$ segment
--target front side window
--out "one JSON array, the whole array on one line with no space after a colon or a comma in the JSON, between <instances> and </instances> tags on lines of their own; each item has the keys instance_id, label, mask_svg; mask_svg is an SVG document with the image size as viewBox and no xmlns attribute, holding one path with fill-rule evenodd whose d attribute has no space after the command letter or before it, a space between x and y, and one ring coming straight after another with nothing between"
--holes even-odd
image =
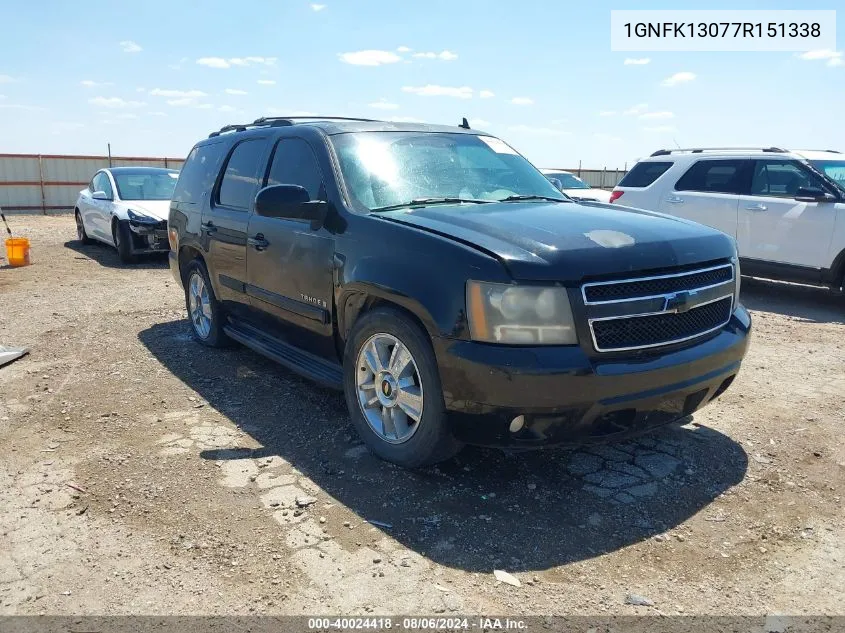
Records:
<instances>
[{"instance_id":1,"label":"front side window","mask_svg":"<svg viewBox=\"0 0 845 633\"><path fill-rule=\"evenodd\" d=\"M813 166L833 181L841 188L845 191L845 160L819 160L817 161L810 161Z\"/></svg>"},{"instance_id":2,"label":"front side window","mask_svg":"<svg viewBox=\"0 0 845 633\"><path fill-rule=\"evenodd\" d=\"M108 197L113 199L114 195L110 180L105 172L100 172L93 178L94 191L103 191Z\"/></svg>"},{"instance_id":3,"label":"front side window","mask_svg":"<svg viewBox=\"0 0 845 633\"><path fill-rule=\"evenodd\" d=\"M326 198L322 189L323 179L313 151L309 145L304 140L297 138L281 139L277 146L268 178L267 185L297 185L302 187L308 192L310 200L321 200Z\"/></svg>"},{"instance_id":4,"label":"front side window","mask_svg":"<svg viewBox=\"0 0 845 633\"><path fill-rule=\"evenodd\" d=\"M755 162L750 195L774 197L794 198L800 188L810 188L828 190L822 183L821 179L796 162L787 160L759 160Z\"/></svg>"},{"instance_id":5,"label":"front side window","mask_svg":"<svg viewBox=\"0 0 845 633\"><path fill-rule=\"evenodd\" d=\"M331 137L347 189L356 205L370 210L424 199L451 198L472 201L497 201L513 196L539 196L568 201L543 175L524 158L502 141L493 137L454 133L412 132L361 132L335 135Z\"/></svg>"},{"instance_id":6,"label":"front side window","mask_svg":"<svg viewBox=\"0 0 845 633\"><path fill-rule=\"evenodd\" d=\"M236 146L230 156L219 188L218 203L223 206L246 210L250 208L259 184L259 172L261 165L266 139L247 139Z\"/></svg>"},{"instance_id":7,"label":"front side window","mask_svg":"<svg viewBox=\"0 0 845 633\"><path fill-rule=\"evenodd\" d=\"M701 160L692 165L678 181L675 186L675 191L689 191L732 194L739 194L741 190L741 178L744 162L740 160Z\"/></svg>"},{"instance_id":8,"label":"front side window","mask_svg":"<svg viewBox=\"0 0 845 633\"><path fill-rule=\"evenodd\" d=\"M177 171L164 171L158 172L120 173L114 175L115 183L121 200L170 200L172 195L179 175Z\"/></svg>"}]
</instances>

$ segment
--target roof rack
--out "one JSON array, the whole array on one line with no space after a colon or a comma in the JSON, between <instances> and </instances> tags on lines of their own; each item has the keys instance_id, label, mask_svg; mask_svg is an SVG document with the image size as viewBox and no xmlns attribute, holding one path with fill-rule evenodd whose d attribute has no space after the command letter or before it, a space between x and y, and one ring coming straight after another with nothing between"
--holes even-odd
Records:
<instances>
[{"instance_id":1,"label":"roof rack","mask_svg":"<svg viewBox=\"0 0 845 633\"><path fill-rule=\"evenodd\" d=\"M774 153L787 153L787 150L776 147L704 147L700 148L688 148L666 149L661 149L651 154L650 157L671 155L673 153L680 152L701 153L709 151L758 151Z\"/></svg>"},{"instance_id":2,"label":"roof rack","mask_svg":"<svg viewBox=\"0 0 845 633\"><path fill-rule=\"evenodd\" d=\"M808 152L824 152L840 154L843 153L838 150L830 149L799 149L793 151L799 152L803 151Z\"/></svg>"},{"instance_id":3,"label":"roof rack","mask_svg":"<svg viewBox=\"0 0 845 633\"><path fill-rule=\"evenodd\" d=\"M287 116L283 117L263 117L256 119L253 123L237 124L232 124L224 126L218 131L209 134L209 138L215 137L228 132L239 132L258 127L278 127L295 125L299 121L317 121L324 120L331 121L335 120L348 121L371 122L377 122L376 120L370 119L351 117L327 116Z\"/></svg>"}]
</instances>

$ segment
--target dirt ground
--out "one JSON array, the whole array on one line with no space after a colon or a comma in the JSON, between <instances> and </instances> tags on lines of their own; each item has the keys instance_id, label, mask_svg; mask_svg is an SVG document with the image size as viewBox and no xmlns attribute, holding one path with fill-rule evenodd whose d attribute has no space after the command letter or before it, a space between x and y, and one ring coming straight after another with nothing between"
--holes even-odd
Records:
<instances>
[{"instance_id":1,"label":"dirt ground","mask_svg":"<svg viewBox=\"0 0 845 633\"><path fill-rule=\"evenodd\" d=\"M845 450L843 440L845 369L845 300L816 289L744 279L741 297L754 314L753 342L741 374L727 394L687 422L639 440L603 449L509 454L472 448L438 467L411 473L374 459L354 437L341 395L317 387L244 348L208 350L191 341L181 292L161 258L123 267L112 248L77 244L71 216L12 216L12 226L32 240L32 267L0 270L0 344L31 346L30 355L0 369L0 614L559 614L845 614ZM493 569L507 570L521 581L520 588L496 581ZM311 506L297 508L304 495L317 498Z\"/></svg>"}]
</instances>

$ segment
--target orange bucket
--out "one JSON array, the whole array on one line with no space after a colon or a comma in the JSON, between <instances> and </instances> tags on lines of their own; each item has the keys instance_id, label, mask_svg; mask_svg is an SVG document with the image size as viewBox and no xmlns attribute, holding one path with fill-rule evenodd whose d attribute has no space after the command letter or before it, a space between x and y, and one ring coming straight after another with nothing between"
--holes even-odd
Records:
<instances>
[{"instance_id":1,"label":"orange bucket","mask_svg":"<svg viewBox=\"0 0 845 633\"><path fill-rule=\"evenodd\" d=\"M9 238L5 240L7 258L10 266L17 267L26 266L30 264L30 241L26 238Z\"/></svg>"}]
</instances>

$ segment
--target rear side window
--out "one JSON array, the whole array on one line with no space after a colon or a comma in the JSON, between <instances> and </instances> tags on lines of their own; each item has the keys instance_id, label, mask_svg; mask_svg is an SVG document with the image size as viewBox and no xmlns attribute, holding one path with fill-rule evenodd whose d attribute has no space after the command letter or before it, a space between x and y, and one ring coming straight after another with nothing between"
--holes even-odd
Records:
<instances>
[{"instance_id":1,"label":"rear side window","mask_svg":"<svg viewBox=\"0 0 845 633\"><path fill-rule=\"evenodd\" d=\"M639 162L623 177L617 186L624 187L646 187L650 185L671 167L673 163L669 162Z\"/></svg>"},{"instance_id":2,"label":"rear side window","mask_svg":"<svg viewBox=\"0 0 845 633\"><path fill-rule=\"evenodd\" d=\"M217 142L194 147L187 158L180 172L179 178L173 193L173 200L178 202L199 203L204 192L208 192L213 186L219 167L219 162L226 145L222 142Z\"/></svg>"},{"instance_id":3,"label":"rear side window","mask_svg":"<svg viewBox=\"0 0 845 633\"><path fill-rule=\"evenodd\" d=\"M675 186L675 191L690 191L733 194L739 194L742 188L741 183L741 178L743 167L748 162L741 160L703 160L694 163L677 182Z\"/></svg>"},{"instance_id":4,"label":"rear side window","mask_svg":"<svg viewBox=\"0 0 845 633\"><path fill-rule=\"evenodd\" d=\"M230 155L219 189L218 203L223 206L246 210L250 208L252 200L257 190L259 181L259 173L266 143L266 138L248 139L238 144Z\"/></svg>"},{"instance_id":5,"label":"rear side window","mask_svg":"<svg viewBox=\"0 0 845 633\"><path fill-rule=\"evenodd\" d=\"M323 180L314 153L309 145L303 140L298 138L282 139L277 146L268 178L268 185L279 185L284 184L301 186L308 192L310 200L321 200L325 198L325 194L322 190Z\"/></svg>"}]
</instances>

